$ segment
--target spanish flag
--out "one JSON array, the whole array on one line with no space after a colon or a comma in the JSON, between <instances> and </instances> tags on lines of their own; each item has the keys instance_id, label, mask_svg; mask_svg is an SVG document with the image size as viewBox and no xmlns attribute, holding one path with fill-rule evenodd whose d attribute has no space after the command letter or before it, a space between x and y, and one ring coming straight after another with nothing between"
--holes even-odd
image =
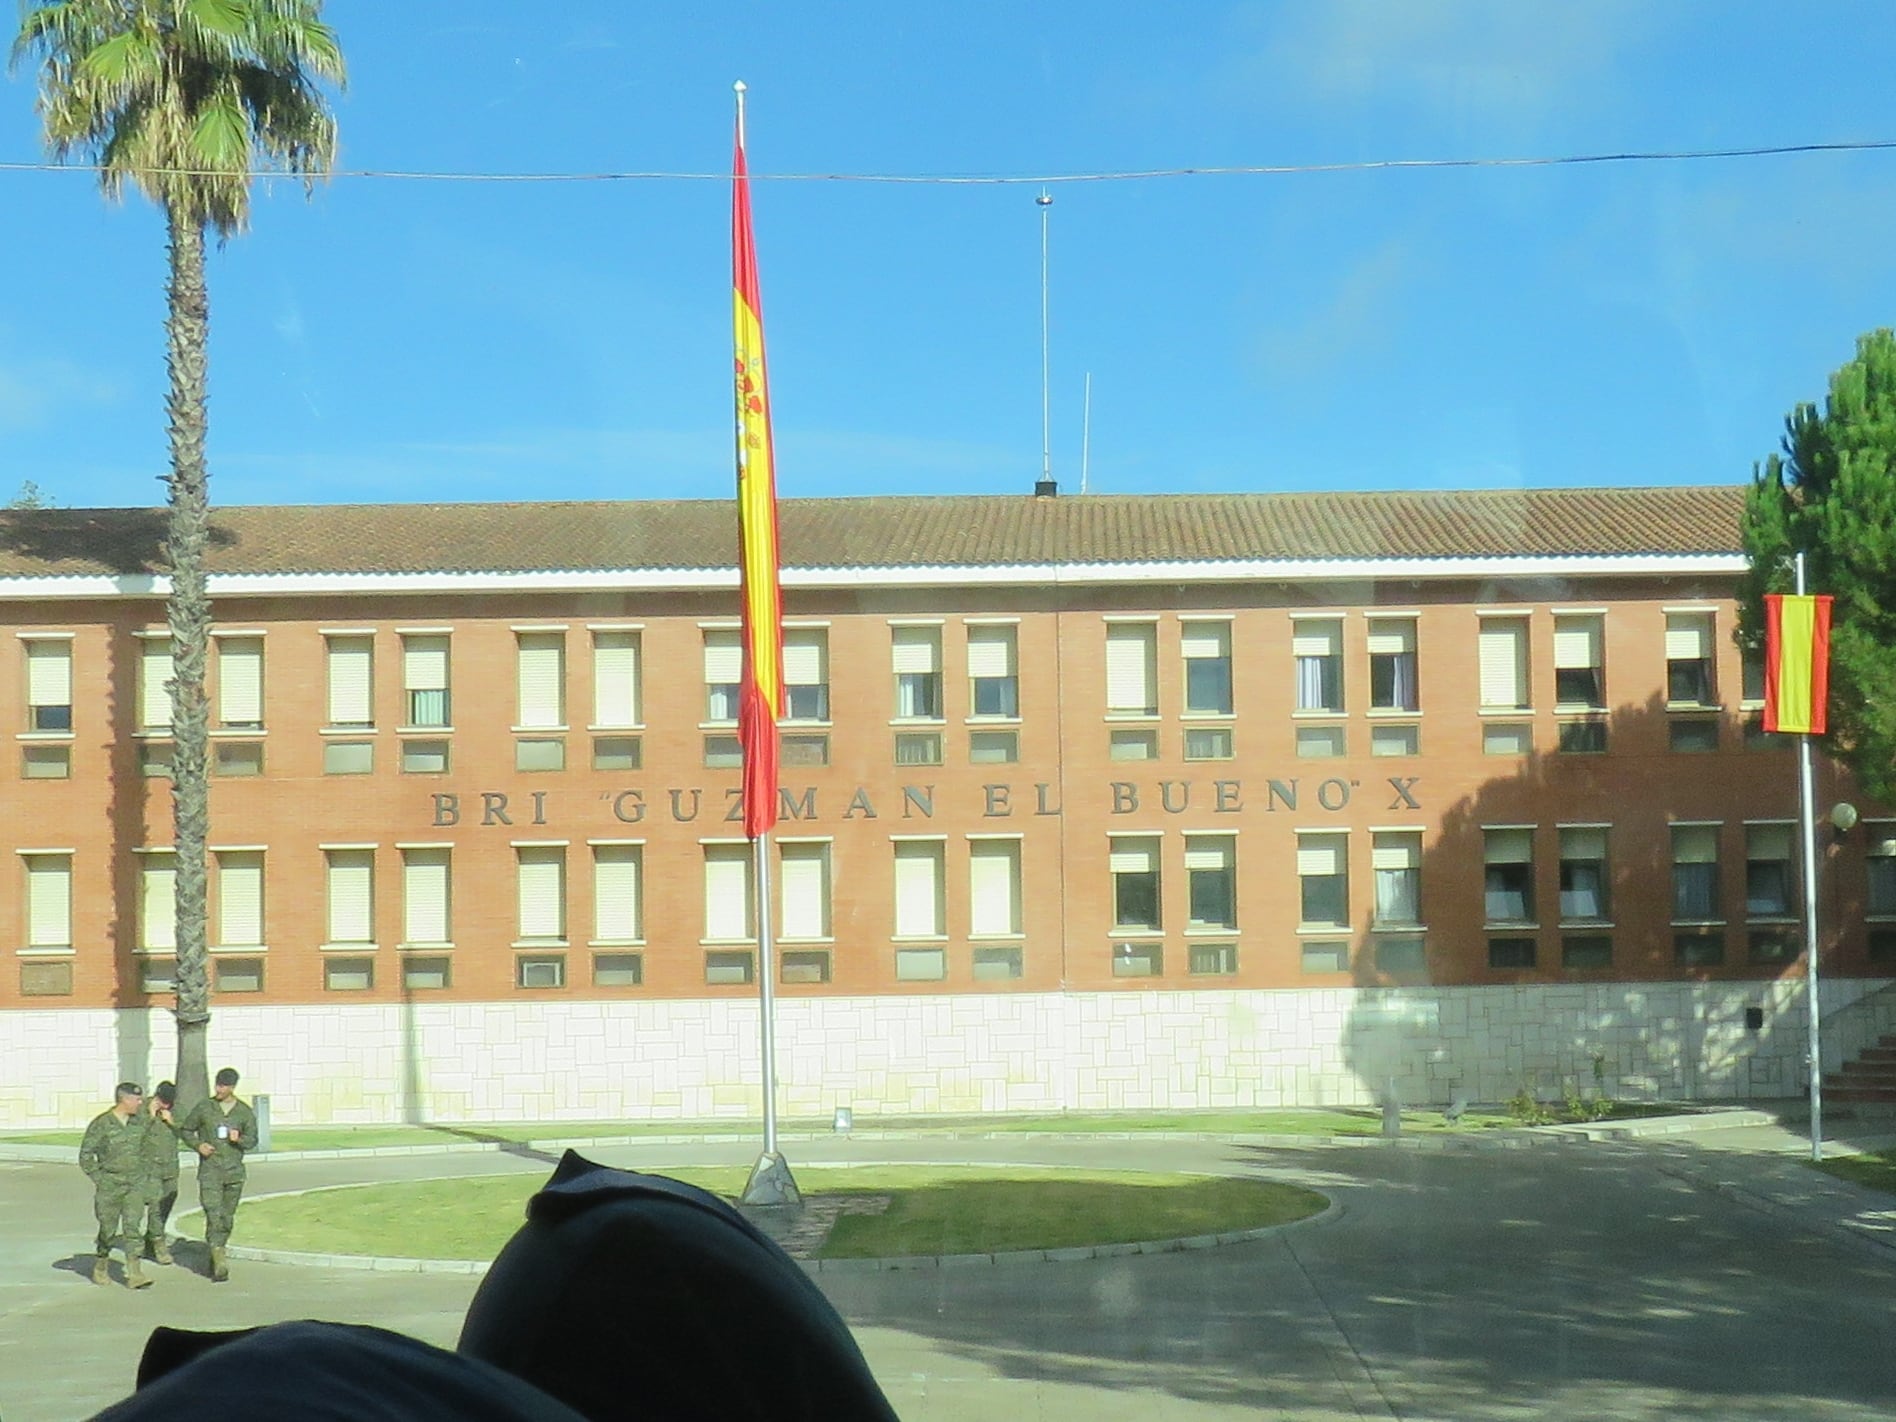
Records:
<instances>
[{"instance_id":1,"label":"spanish flag","mask_svg":"<svg viewBox=\"0 0 1896 1422\"><path fill-rule=\"evenodd\" d=\"M740 96L734 157L733 228L737 495L743 655L739 713L745 833L754 840L776 823L778 794L778 723L783 703L781 607L778 548L779 534L760 292L755 254Z\"/></svg>"},{"instance_id":2,"label":"spanish flag","mask_svg":"<svg viewBox=\"0 0 1896 1422\"><path fill-rule=\"evenodd\" d=\"M1826 729L1826 713L1830 624L1833 598L1828 595L1766 594L1766 676L1763 727L1765 731L1822 735Z\"/></svg>"}]
</instances>

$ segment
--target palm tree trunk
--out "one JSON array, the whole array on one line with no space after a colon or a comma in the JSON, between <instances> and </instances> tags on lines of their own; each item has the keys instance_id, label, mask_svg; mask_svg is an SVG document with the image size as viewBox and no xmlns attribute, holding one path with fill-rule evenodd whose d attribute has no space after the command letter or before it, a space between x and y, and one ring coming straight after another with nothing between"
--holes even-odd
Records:
<instances>
[{"instance_id":1,"label":"palm tree trunk","mask_svg":"<svg viewBox=\"0 0 1896 1422\"><path fill-rule=\"evenodd\" d=\"M174 824L178 1106L184 1111L208 1093L207 1054L209 1011L207 894L207 847L209 822L207 665L211 617L204 566L208 529L208 477L206 463L208 302L204 266L204 225L198 218L168 204L167 354L170 461L166 554L171 587L167 608L173 663L173 812Z\"/></svg>"}]
</instances>

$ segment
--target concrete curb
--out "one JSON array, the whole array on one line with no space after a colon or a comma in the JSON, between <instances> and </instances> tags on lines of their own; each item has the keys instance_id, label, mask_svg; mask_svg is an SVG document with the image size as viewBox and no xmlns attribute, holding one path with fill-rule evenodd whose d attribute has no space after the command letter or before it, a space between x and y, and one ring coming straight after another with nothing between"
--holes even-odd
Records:
<instances>
[{"instance_id":1,"label":"concrete curb","mask_svg":"<svg viewBox=\"0 0 1896 1422\"><path fill-rule=\"evenodd\" d=\"M806 1273L867 1273L1041 1263L1074 1262L1091 1259L1192 1251L1263 1240L1290 1229L1327 1223L1342 1215L1344 1206L1329 1196L1325 1209L1299 1220L1245 1230L1156 1240L1058 1248L940 1256L897 1256L865 1259L796 1260ZM467 1275L485 1275L492 1261L450 1260L305 1252L232 1245L226 1247L230 1259L363 1271ZM347 1183L251 1196L249 1202L296 1197L366 1187ZM181 1235L183 1222L201 1217L202 1209L190 1208L176 1212L171 1221L172 1233L201 1242L195 1235Z\"/></svg>"}]
</instances>

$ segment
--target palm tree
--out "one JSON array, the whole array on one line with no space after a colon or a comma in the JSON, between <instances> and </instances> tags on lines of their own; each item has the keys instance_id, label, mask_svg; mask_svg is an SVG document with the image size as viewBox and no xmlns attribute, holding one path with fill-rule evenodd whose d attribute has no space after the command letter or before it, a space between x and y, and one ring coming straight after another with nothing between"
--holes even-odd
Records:
<instances>
[{"instance_id":1,"label":"palm tree","mask_svg":"<svg viewBox=\"0 0 1896 1422\"><path fill-rule=\"evenodd\" d=\"M207 1093L208 977L207 973L208 707L204 688L211 618L203 564L208 530L206 233L225 240L247 226L253 170L280 171L303 177L306 189L332 166L337 129L319 84L342 85L346 72L338 42L320 18L322 0L28 0L11 63L37 61L43 138L59 160L75 156L96 167L105 195L118 199L129 182L162 209L167 226L168 514L165 560L171 583L167 606L174 670L173 816L176 863L178 1082L181 1108Z\"/></svg>"}]
</instances>

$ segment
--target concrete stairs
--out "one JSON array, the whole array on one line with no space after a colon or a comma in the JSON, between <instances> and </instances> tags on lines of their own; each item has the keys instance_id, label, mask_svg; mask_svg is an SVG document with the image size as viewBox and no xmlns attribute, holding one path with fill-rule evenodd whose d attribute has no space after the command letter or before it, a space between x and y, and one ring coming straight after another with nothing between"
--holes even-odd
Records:
<instances>
[{"instance_id":1,"label":"concrete stairs","mask_svg":"<svg viewBox=\"0 0 1896 1422\"><path fill-rule=\"evenodd\" d=\"M1823 1080L1823 1094L1827 1101L1896 1107L1896 1034L1882 1036L1877 1045L1865 1048L1853 1059L1844 1063L1840 1071L1826 1074Z\"/></svg>"}]
</instances>

